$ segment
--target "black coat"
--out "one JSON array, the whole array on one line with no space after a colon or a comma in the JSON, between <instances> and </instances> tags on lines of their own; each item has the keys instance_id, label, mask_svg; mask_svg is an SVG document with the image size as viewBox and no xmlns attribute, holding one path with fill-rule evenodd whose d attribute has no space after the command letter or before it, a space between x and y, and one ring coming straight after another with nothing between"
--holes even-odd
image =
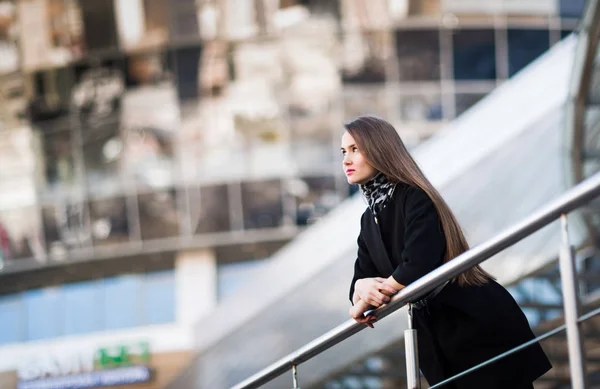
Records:
<instances>
[{"instance_id":1,"label":"black coat","mask_svg":"<svg viewBox=\"0 0 600 389\"><path fill-rule=\"evenodd\" d=\"M415 310L415 326L417 330L420 367L430 386L534 338L533 334L525 316L509 292L496 282L491 281L483 286L460 287L457 283L450 283L422 309ZM369 277L388 277L392 275L400 284L408 285L442 264L445 251L445 240L438 215L433 203L422 190L403 184L398 184L388 204L378 217L378 225L370 209L366 210L361 219L361 230L358 240L358 257L355 264L355 271L350 290L351 302L356 280ZM532 382L551 368L550 362L537 342L528 348L454 382L455 388L512 388Z\"/></svg>"}]
</instances>

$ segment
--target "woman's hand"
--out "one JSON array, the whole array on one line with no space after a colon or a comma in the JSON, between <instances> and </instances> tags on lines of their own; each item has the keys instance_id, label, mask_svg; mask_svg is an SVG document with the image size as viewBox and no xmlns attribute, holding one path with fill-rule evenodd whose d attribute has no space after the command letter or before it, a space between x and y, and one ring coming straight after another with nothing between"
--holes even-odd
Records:
<instances>
[{"instance_id":1,"label":"woman's hand","mask_svg":"<svg viewBox=\"0 0 600 389\"><path fill-rule=\"evenodd\" d=\"M364 316L364 312L372 308L365 304L360 301L355 305L349 308L349 312L350 316L357 322L366 325L371 328L374 328L373 323L377 320L375 315Z\"/></svg>"},{"instance_id":2,"label":"woman's hand","mask_svg":"<svg viewBox=\"0 0 600 389\"><path fill-rule=\"evenodd\" d=\"M355 292L362 301L376 308L390 301L390 297L396 294L399 291L386 283L385 284L386 279L377 277L378 278L368 278L360 279L355 282Z\"/></svg>"}]
</instances>

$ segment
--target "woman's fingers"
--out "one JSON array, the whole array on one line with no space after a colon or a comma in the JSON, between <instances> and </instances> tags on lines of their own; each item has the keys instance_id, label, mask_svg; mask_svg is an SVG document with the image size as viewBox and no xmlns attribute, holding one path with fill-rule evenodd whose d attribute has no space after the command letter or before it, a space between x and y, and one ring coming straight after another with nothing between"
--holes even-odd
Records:
<instances>
[{"instance_id":1,"label":"woman's fingers","mask_svg":"<svg viewBox=\"0 0 600 389\"><path fill-rule=\"evenodd\" d=\"M382 284L379 284L379 290L384 294L388 296L392 296L396 294L398 291L391 286L384 283L380 283Z\"/></svg>"},{"instance_id":2,"label":"woman's fingers","mask_svg":"<svg viewBox=\"0 0 600 389\"><path fill-rule=\"evenodd\" d=\"M377 320L375 316L374 315L371 315L367 316L363 316L355 318L353 319L357 322L361 324L364 324L370 327L370 328L374 328L373 323Z\"/></svg>"}]
</instances>

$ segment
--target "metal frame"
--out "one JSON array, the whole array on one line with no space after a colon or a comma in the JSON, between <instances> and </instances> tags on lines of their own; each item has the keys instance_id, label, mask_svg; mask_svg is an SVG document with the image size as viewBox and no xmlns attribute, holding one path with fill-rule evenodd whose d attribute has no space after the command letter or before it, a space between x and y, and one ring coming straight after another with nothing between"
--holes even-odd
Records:
<instances>
[{"instance_id":1,"label":"metal frame","mask_svg":"<svg viewBox=\"0 0 600 389\"><path fill-rule=\"evenodd\" d=\"M584 205L596 197L600 195L600 172L574 187L524 220L489 240L464 253L416 281L405 288L392 299L389 304L376 310L378 321L399 309L411 301L417 300L438 286L474 266L484 261L572 211ZM242 389L257 388L291 369L321 353L364 329L365 325L359 324L352 320L348 320L330 331L236 385L232 389ZM573 311L571 306L576 295L576 291L569 291L572 295L570 299L565 299L565 306L569 305L568 310ZM570 336L569 343L578 341ZM567 326L573 326L572 316ZM572 386L579 389L583 386ZM569 276L575 275L574 270ZM567 259L572 262L572 256Z\"/></svg>"}]
</instances>

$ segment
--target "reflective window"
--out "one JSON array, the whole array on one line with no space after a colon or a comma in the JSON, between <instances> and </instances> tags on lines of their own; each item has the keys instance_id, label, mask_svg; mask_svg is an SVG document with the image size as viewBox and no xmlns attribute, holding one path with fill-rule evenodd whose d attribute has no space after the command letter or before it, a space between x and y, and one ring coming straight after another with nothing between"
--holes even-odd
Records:
<instances>
[{"instance_id":1,"label":"reflective window","mask_svg":"<svg viewBox=\"0 0 600 389\"><path fill-rule=\"evenodd\" d=\"M482 29L462 29L456 30L453 34L453 54L454 76L456 80L496 80L496 52L494 30Z\"/></svg>"},{"instance_id":2,"label":"reflective window","mask_svg":"<svg viewBox=\"0 0 600 389\"><path fill-rule=\"evenodd\" d=\"M130 229L128 219L128 211L125 197L113 197L89 201L90 223L90 228L92 236L93 244L98 246L124 242L128 242L130 238L129 233Z\"/></svg>"},{"instance_id":3,"label":"reflective window","mask_svg":"<svg viewBox=\"0 0 600 389\"><path fill-rule=\"evenodd\" d=\"M199 45L194 47L187 47L176 49L170 54L171 64L172 68L176 77L178 96L181 102L198 99L200 95L200 86L199 82L200 70L200 63L203 50Z\"/></svg>"},{"instance_id":4,"label":"reflective window","mask_svg":"<svg viewBox=\"0 0 600 389\"><path fill-rule=\"evenodd\" d=\"M296 224L301 225L307 225L315 222L340 203L341 199L336 189L335 177L326 176L324 177L304 177L286 180L285 184L286 194L294 198L296 206Z\"/></svg>"},{"instance_id":5,"label":"reflective window","mask_svg":"<svg viewBox=\"0 0 600 389\"><path fill-rule=\"evenodd\" d=\"M356 39L347 39L344 46L343 59L343 69L342 78L344 83L383 83L386 79L386 53L390 53L391 39L389 35L385 30L378 32L364 32L357 34Z\"/></svg>"},{"instance_id":6,"label":"reflective window","mask_svg":"<svg viewBox=\"0 0 600 389\"><path fill-rule=\"evenodd\" d=\"M166 43L169 35L167 18L169 14L167 6L167 0L147 0L137 1L119 0L115 2L117 9L117 23L120 47L127 51L134 50L139 50L160 45Z\"/></svg>"},{"instance_id":7,"label":"reflective window","mask_svg":"<svg viewBox=\"0 0 600 389\"><path fill-rule=\"evenodd\" d=\"M134 327L142 324L140 312L140 304L143 300L141 295L142 289L142 284L139 276L131 275L125 275L117 277L103 280L103 309L104 329L110 330Z\"/></svg>"},{"instance_id":8,"label":"reflective window","mask_svg":"<svg viewBox=\"0 0 600 389\"><path fill-rule=\"evenodd\" d=\"M125 171L128 177L132 178L140 188L157 188L173 186L176 180L175 171L175 135L180 124L180 118L176 87L172 80L173 76L168 69L167 60L164 53L155 53L129 56L127 60L127 88L123 96L121 108L121 135L123 139L123 150Z\"/></svg>"},{"instance_id":9,"label":"reflective window","mask_svg":"<svg viewBox=\"0 0 600 389\"><path fill-rule=\"evenodd\" d=\"M91 52L96 51L114 49L118 49L117 19L116 21L116 2L113 0L79 0L79 6L81 10L83 33L85 45L86 49ZM56 3L69 3L62 1L53 1Z\"/></svg>"},{"instance_id":10,"label":"reflective window","mask_svg":"<svg viewBox=\"0 0 600 389\"><path fill-rule=\"evenodd\" d=\"M123 94L125 90L125 66L124 59L102 61L104 62L92 66L85 64L75 67L75 73L76 83L72 95L73 104L80 133L83 149L82 156L86 177L87 191L97 195L123 193L123 182L120 170L123 146L119 131L121 112L121 103Z\"/></svg>"},{"instance_id":11,"label":"reflective window","mask_svg":"<svg viewBox=\"0 0 600 389\"><path fill-rule=\"evenodd\" d=\"M19 342L23 338L24 326L24 317L25 313L23 307L21 297L20 295L10 295L8 296L0 296L0 345Z\"/></svg>"},{"instance_id":12,"label":"reflective window","mask_svg":"<svg viewBox=\"0 0 600 389\"><path fill-rule=\"evenodd\" d=\"M278 180L243 182L241 186L242 194L242 202L244 221L244 228L248 229L276 227L282 225L283 213L282 193L281 182Z\"/></svg>"},{"instance_id":13,"label":"reflective window","mask_svg":"<svg viewBox=\"0 0 600 389\"><path fill-rule=\"evenodd\" d=\"M177 193L174 188L169 190L160 190L150 193L138 194L138 200L141 234L141 238L144 240L174 237L180 234L180 221L182 217L182 212L177 205Z\"/></svg>"},{"instance_id":14,"label":"reflective window","mask_svg":"<svg viewBox=\"0 0 600 389\"><path fill-rule=\"evenodd\" d=\"M0 7L2 7L1 16L2 21L0 24L0 58L3 58L0 62L0 75L16 71L19 67L19 51L17 41L17 36L18 32L17 7L14 1L0 1Z\"/></svg>"},{"instance_id":15,"label":"reflective window","mask_svg":"<svg viewBox=\"0 0 600 389\"><path fill-rule=\"evenodd\" d=\"M580 18L584 9L585 5L585 0L560 0L560 16L567 18Z\"/></svg>"},{"instance_id":16,"label":"reflective window","mask_svg":"<svg viewBox=\"0 0 600 389\"><path fill-rule=\"evenodd\" d=\"M0 263L7 260L30 258L34 257L40 261L45 257L41 229L41 218L36 208L31 207L0 211Z\"/></svg>"},{"instance_id":17,"label":"reflective window","mask_svg":"<svg viewBox=\"0 0 600 389\"><path fill-rule=\"evenodd\" d=\"M486 96L486 94L478 93L457 93L455 96L455 113L457 117L464 112L484 97Z\"/></svg>"},{"instance_id":18,"label":"reflective window","mask_svg":"<svg viewBox=\"0 0 600 389\"><path fill-rule=\"evenodd\" d=\"M22 65L25 70L31 71L46 67L58 66L81 58L85 53L88 46L85 37L86 31L84 25L84 13L78 0L69 1L55 0L45 1L16 1L17 11L21 31L28 32L34 31L39 33L25 33L21 35L19 40L22 57ZM110 36L107 27L102 26L91 35L99 36L103 35ZM89 12L85 12L86 20L89 20ZM106 31L106 34L98 34L97 31ZM94 43L93 37L89 42ZM89 27L86 32L90 33Z\"/></svg>"},{"instance_id":19,"label":"reflective window","mask_svg":"<svg viewBox=\"0 0 600 389\"><path fill-rule=\"evenodd\" d=\"M102 285L102 281L90 281L62 285L61 289L64 296L65 313L64 322L64 333L69 335L74 334L82 334L102 330L103 323L101 307L103 302L100 286Z\"/></svg>"},{"instance_id":20,"label":"reflective window","mask_svg":"<svg viewBox=\"0 0 600 389\"><path fill-rule=\"evenodd\" d=\"M41 129L41 140L44 159L44 192L57 194L68 192L76 188L81 187L82 183L77 170L77 164L75 158L76 144L74 130L68 127L63 127L56 122L46 122L37 126ZM59 124L66 124L62 122Z\"/></svg>"},{"instance_id":21,"label":"reflective window","mask_svg":"<svg viewBox=\"0 0 600 389\"><path fill-rule=\"evenodd\" d=\"M534 30L532 29L508 29L507 33L508 41L509 76L511 77L549 49L550 41L549 43L550 35L547 29Z\"/></svg>"},{"instance_id":22,"label":"reflective window","mask_svg":"<svg viewBox=\"0 0 600 389\"><path fill-rule=\"evenodd\" d=\"M435 93L411 94L402 94L398 97L399 101L398 111L399 119L404 122L419 122L440 120L443 118L443 114L441 96L439 92L433 92Z\"/></svg>"},{"instance_id":23,"label":"reflective window","mask_svg":"<svg viewBox=\"0 0 600 389\"><path fill-rule=\"evenodd\" d=\"M44 236L49 257L55 260L62 260L69 257L68 251L73 249L85 247L89 245L91 236L89 225L89 213L86 204L79 202L58 201L52 205L45 205L42 209L42 217L44 229Z\"/></svg>"},{"instance_id":24,"label":"reflective window","mask_svg":"<svg viewBox=\"0 0 600 389\"><path fill-rule=\"evenodd\" d=\"M562 29L560 32L560 38L563 39L570 35L574 31L571 29Z\"/></svg>"},{"instance_id":25,"label":"reflective window","mask_svg":"<svg viewBox=\"0 0 600 389\"><path fill-rule=\"evenodd\" d=\"M170 323L175 321L175 311L176 307L175 290L175 272L171 270L166 271L150 273L144 275L144 294L143 298L144 302L144 323L149 325L158 324Z\"/></svg>"},{"instance_id":26,"label":"reflective window","mask_svg":"<svg viewBox=\"0 0 600 389\"><path fill-rule=\"evenodd\" d=\"M228 187L225 185L216 185L214 186L190 187L188 190L190 203L192 230L197 234L210 233L228 231L230 228L230 219L229 206Z\"/></svg>"},{"instance_id":27,"label":"reflective window","mask_svg":"<svg viewBox=\"0 0 600 389\"><path fill-rule=\"evenodd\" d=\"M27 317L26 336L26 340L36 340L56 338L63 334L63 321L61 320L64 314L64 300L60 288L48 288L28 291L23 293L23 300Z\"/></svg>"},{"instance_id":28,"label":"reflective window","mask_svg":"<svg viewBox=\"0 0 600 389\"><path fill-rule=\"evenodd\" d=\"M399 66L399 77L400 81L431 81L440 79L440 53L439 30L400 30L396 32L396 53Z\"/></svg>"},{"instance_id":29,"label":"reflective window","mask_svg":"<svg viewBox=\"0 0 600 389\"><path fill-rule=\"evenodd\" d=\"M175 42L187 41L191 40L198 39L200 33L199 18L196 4L197 0L170 0L168 4L168 11L166 14L169 19L167 22L169 27L169 37L170 41ZM161 7L156 4L152 4L149 10L156 13L161 12ZM146 0L146 4L153 1L155 2L158 0ZM152 17L156 19L157 15Z\"/></svg>"}]
</instances>

